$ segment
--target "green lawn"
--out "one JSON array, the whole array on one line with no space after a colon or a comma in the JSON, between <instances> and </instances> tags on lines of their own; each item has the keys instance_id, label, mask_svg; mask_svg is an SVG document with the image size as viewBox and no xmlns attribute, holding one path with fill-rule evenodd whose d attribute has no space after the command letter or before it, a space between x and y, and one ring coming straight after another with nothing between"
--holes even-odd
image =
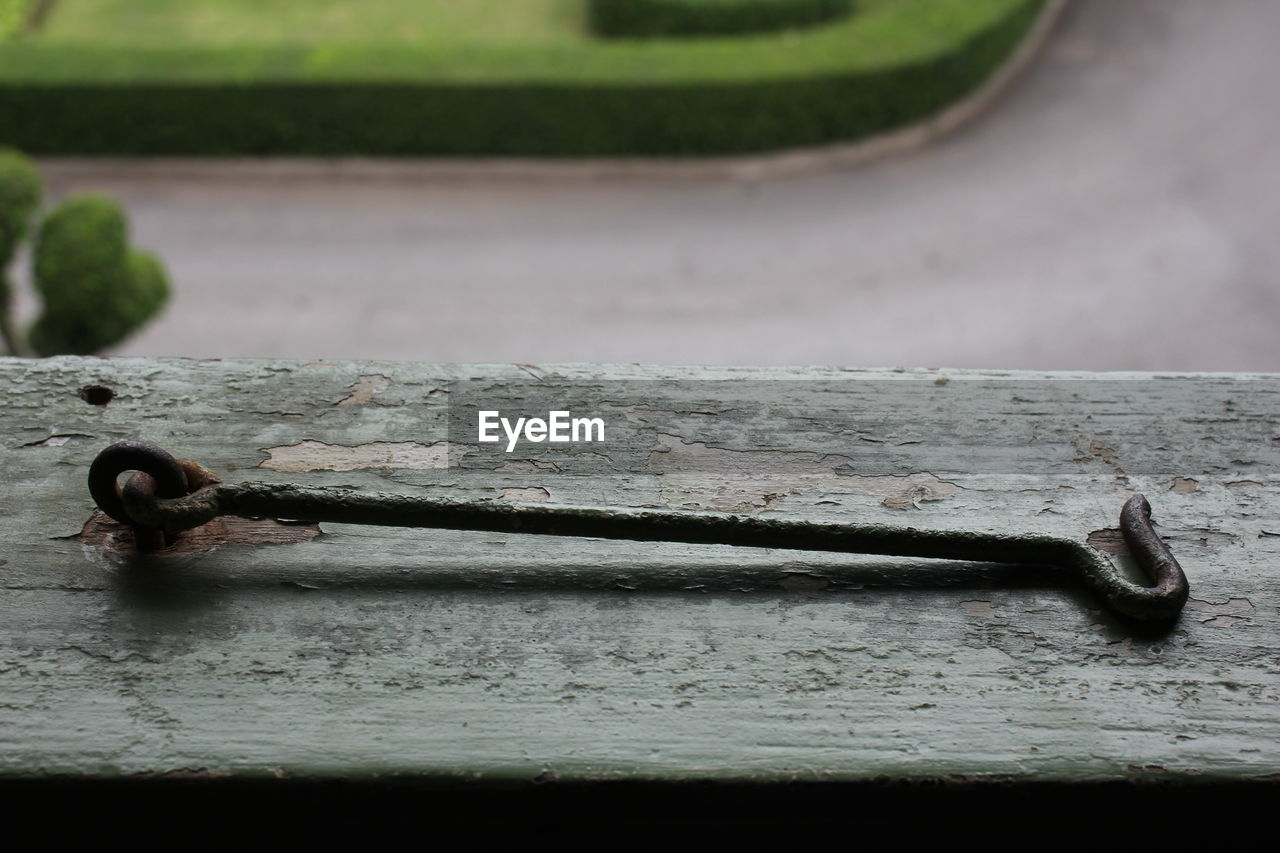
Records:
<instances>
[{"instance_id":1,"label":"green lawn","mask_svg":"<svg viewBox=\"0 0 1280 853\"><path fill-rule=\"evenodd\" d=\"M338 42L387 42L425 46L463 42L479 44L541 43L584 40L585 0L57 0L38 37L43 42L91 42L101 45L224 45Z\"/></svg>"},{"instance_id":2,"label":"green lawn","mask_svg":"<svg viewBox=\"0 0 1280 853\"><path fill-rule=\"evenodd\" d=\"M585 31L585 0L59 0L41 29L0 42L0 143L39 153L98 154L508 155L605 156L640 154L693 155L764 150L853 139L907 124L937 111L978 86L1017 46L1046 0L857 0L853 14L812 28L737 36L637 39L595 38Z\"/></svg>"},{"instance_id":3,"label":"green lawn","mask_svg":"<svg viewBox=\"0 0 1280 853\"><path fill-rule=\"evenodd\" d=\"M573 19L583 10L579 0L380 0L376 3L335 0L58 0L45 29L10 42L0 50L0 79L40 81L156 82L246 80L302 81L507 82L661 83L774 80L891 67L945 55L971 36L1028 4L1028 0L859 0L857 11L849 18L809 30L751 36L616 41L590 38ZM478 10L489 10L489 21L509 16L538 24L525 32L508 22L482 38L467 36L487 28ZM293 29L276 18L288 14L311 20ZM303 12L312 8L330 11L332 17ZM402 32L393 39L377 33Z\"/></svg>"}]
</instances>

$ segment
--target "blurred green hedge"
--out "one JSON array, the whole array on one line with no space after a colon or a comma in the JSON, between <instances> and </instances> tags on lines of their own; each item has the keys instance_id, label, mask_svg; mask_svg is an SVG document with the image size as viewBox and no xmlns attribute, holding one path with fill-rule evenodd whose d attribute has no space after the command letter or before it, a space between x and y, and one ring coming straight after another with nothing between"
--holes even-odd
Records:
<instances>
[{"instance_id":1,"label":"blurred green hedge","mask_svg":"<svg viewBox=\"0 0 1280 853\"><path fill-rule=\"evenodd\" d=\"M25 25L34 0L0 0L0 42L19 33Z\"/></svg>"},{"instance_id":2,"label":"blurred green hedge","mask_svg":"<svg viewBox=\"0 0 1280 853\"><path fill-rule=\"evenodd\" d=\"M41 154L124 155L458 155L556 156L701 155L758 151L855 139L920 120L973 90L1009 55L1034 22L1044 0L859 0L859 13L828 26L779 35L727 39L631 40L543 50L452 47L447 55L428 55L383 44L149 50L39 44L38 39L19 39L0 52L0 142Z\"/></svg>"},{"instance_id":3,"label":"blurred green hedge","mask_svg":"<svg viewBox=\"0 0 1280 853\"><path fill-rule=\"evenodd\" d=\"M154 255L128 247L126 216L117 202L105 196L85 195L70 197L44 219L34 250L33 278L45 308L30 332L29 345L39 355L68 354L91 354L121 342L157 315L168 299L169 284L163 267Z\"/></svg>"},{"instance_id":4,"label":"blurred green hedge","mask_svg":"<svg viewBox=\"0 0 1280 853\"><path fill-rule=\"evenodd\" d=\"M8 268L28 234L30 222L39 204L42 193L42 183L34 164L18 152L0 148L0 355L17 353L21 346L20 335L13 322L12 309L14 290L8 274Z\"/></svg>"},{"instance_id":5,"label":"blurred green hedge","mask_svg":"<svg viewBox=\"0 0 1280 853\"><path fill-rule=\"evenodd\" d=\"M119 343L155 317L167 302L170 289L167 273L157 257L129 247L127 219L119 204L109 197L85 194L68 197L41 219L38 228L32 229L43 190L38 170L28 157L16 151L0 148L0 354L90 354ZM12 320L13 289L7 270L28 234L35 238L32 253L32 282L41 298L42 312L24 337Z\"/></svg>"},{"instance_id":6,"label":"blurred green hedge","mask_svg":"<svg viewBox=\"0 0 1280 853\"><path fill-rule=\"evenodd\" d=\"M612 37L648 37L737 34L770 31L815 25L847 15L853 7L853 0L588 0L588 17L591 30L597 34Z\"/></svg>"}]
</instances>

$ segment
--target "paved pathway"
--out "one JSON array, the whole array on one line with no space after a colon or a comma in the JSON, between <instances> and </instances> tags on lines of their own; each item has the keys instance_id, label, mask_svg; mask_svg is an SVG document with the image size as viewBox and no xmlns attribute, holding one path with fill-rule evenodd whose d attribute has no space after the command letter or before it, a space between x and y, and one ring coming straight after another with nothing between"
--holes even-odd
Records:
<instances>
[{"instance_id":1,"label":"paved pathway","mask_svg":"<svg viewBox=\"0 0 1280 853\"><path fill-rule=\"evenodd\" d=\"M138 242L161 251L177 279L177 296L167 316L119 351L137 355L272 356L480 361L555 361L887 365L1112 369L1280 370L1280 50L1280 4L1264 0L1074 0L1038 61L984 118L930 148L858 168L768 181L606 179L555 183L530 179L198 178L167 180L130 175L55 180L56 192L96 188L113 191L131 208Z\"/></svg>"}]
</instances>

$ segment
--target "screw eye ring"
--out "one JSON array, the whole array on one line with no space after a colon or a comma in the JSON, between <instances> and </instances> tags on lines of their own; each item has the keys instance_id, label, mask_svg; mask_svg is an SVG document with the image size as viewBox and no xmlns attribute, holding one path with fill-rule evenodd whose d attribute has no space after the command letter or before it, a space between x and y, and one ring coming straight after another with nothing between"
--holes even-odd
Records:
<instances>
[{"instance_id":1,"label":"screw eye ring","mask_svg":"<svg viewBox=\"0 0 1280 853\"><path fill-rule=\"evenodd\" d=\"M136 525L126 509L118 481L119 474L129 471L139 471L149 475L154 482L156 496L166 498L178 498L188 493L188 479L182 463L167 452L153 444L132 440L117 442L105 449L93 460L88 477L89 491L95 502L106 515L123 524Z\"/></svg>"}]
</instances>

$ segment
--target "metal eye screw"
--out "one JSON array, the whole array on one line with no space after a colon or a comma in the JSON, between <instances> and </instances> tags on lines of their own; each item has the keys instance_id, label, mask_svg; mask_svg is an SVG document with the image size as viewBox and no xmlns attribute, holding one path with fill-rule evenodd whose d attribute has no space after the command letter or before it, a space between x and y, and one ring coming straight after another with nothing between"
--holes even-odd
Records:
<instances>
[{"instance_id":1,"label":"metal eye screw","mask_svg":"<svg viewBox=\"0 0 1280 853\"><path fill-rule=\"evenodd\" d=\"M199 526L221 515L288 518L306 521L414 527L839 552L1016 564L1052 564L1075 568L1113 610L1138 620L1169 621L1180 612L1189 594L1188 582L1178 562L1152 528L1148 501L1140 494L1129 498L1120 514L1120 527L1126 542L1153 584L1145 587L1125 579L1106 555L1087 544L1065 538L1034 534L1000 534L923 530L893 526L803 522L695 512L530 506L385 494L352 489L257 483L224 484L197 463L178 459L153 444L124 440L105 449L95 458L88 475L90 493L101 510L116 521L147 531L177 532ZM138 471L121 491L117 476L129 470Z\"/></svg>"}]
</instances>

